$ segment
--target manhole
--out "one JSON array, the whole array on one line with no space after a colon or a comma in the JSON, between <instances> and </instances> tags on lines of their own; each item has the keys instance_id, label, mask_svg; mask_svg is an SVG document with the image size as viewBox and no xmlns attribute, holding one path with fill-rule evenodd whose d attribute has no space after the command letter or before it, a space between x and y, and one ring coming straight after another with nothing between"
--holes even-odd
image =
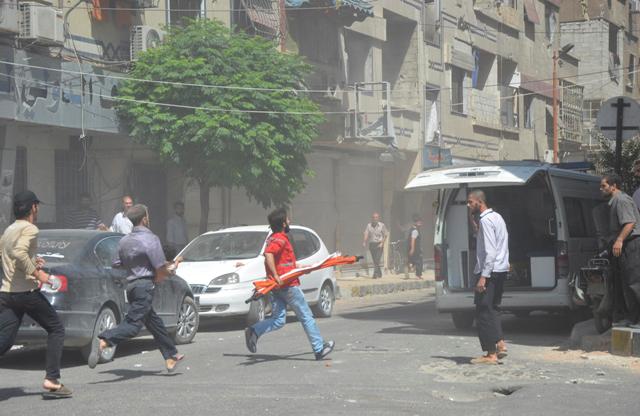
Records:
<instances>
[{"instance_id":1,"label":"manhole","mask_svg":"<svg viewBox=\"0 0 640 416\"><path fill-rule=\"evenodd\" d=\"M502 396L508 396L516 392L521 389L522 389L523 386L509 386L505 387L501 387L493 388L492 391L495 395L499 397Z\"/></svg>"}]
</instances>

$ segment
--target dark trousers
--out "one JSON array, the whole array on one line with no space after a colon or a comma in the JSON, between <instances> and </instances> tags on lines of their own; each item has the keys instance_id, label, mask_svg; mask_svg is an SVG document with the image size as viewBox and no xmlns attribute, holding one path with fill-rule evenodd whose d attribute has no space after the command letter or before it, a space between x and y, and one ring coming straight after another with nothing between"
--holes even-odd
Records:
<instances>
[{"instance_id":1,"label":"dark trousers","mask_svg":"<svg viewBox=\"0 0 640 416\"><path fill-rule=\"evenodd\" d=\"M414 266L415 270L415 273L417 277L421 277L423 273L423 260L422 253L414 253L413 255L409 257L409 264Z\"/></svg>"},{"instance_id":2,"label":"dark trousers","mask_svg":"<svg viewBox=\"0 0 640 416\"><path fill-rule=\"evenodd\" d=\"M636 324L640 319L640 238L636 237L624 243L622 252L617 262L616 272L616 285L622 293L622 301L624 302L625 318Z\"/></svg>"},{"instance_id":3,"label":"dark trousers","mask_svg":"<svg viewBox=\"0 0 640 416\"><path fill-rule=\"evenodd\" d=\"M152 304L155 285L151 279L143 278L129 283L126 290L127 296L130 306L124 320L116 327L103 332L97 336L107 342L110 346L114 346L125 340L135 337L140 331L144 325L153 336L164 358L168 359L177 354L174 342L169 335L163 322L153 309Z\"/></svg>"},{"instance_id":4,"label":"dark trousers","mask_svg":"<svg viewBox=\"0 0 640 416\"><path fill-rule=\"evenodd\" d=\"M382 278L382 272L380 264L383 252L383 247L380 247L380 243L369 243L369 248L374 266L374 271L373 278Z\"/></svg>"},{"instance_id":5,"label":"dark trousers","mask_svg":"<svg viewBox=\"0 0 640 416\"><path fill-rule=\"evenodd\" d=\"M504 280L507 274L505 271L504 273L492 273L490 278L486 280L486 290L482 293L475 292L474 301L476 308L476 325L481 346L483 351L492 353L496 351L496 343L503 339L502 327L498 309L502 299Z\"/></svg>"},{"instance_id":6,"label":"dark trousers","mask_svg":"<svg viewBox=\"0 0 640 416\"><path fill-rule=\"evenodd\" d=\"M65 331L56 311L45 297L39 290L28 292L10 293L0 292L0 356L10 350L14 343L25 313L47 331L46 369L46 378L50 380L56 380L60 378L60 367L64 343Z\"/></svg>"}]
</instances>

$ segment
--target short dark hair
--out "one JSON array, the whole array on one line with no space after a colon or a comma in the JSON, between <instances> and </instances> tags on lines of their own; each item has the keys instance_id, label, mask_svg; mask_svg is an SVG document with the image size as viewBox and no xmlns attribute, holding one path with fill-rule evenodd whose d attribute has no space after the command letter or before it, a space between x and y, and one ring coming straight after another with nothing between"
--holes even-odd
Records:
<instances>
[{"instance_id":1,"label":"short dark hair","mask_svg":"<svg viewBox=\"0 0 640 416\"><path fill-rule=\"evenodd\" d=\"M181 201L176 201L174 204L174 208L178 206L180 206L184 208L184 203Z\"/></svg>"},{"instance_id":2,"label":"short dark hair","mask_svg":"<svg viewBox=\"0 0 640 416\"><path fill-rule=\"evenodd\" d=\"M283 225L286 221L287 217L287 212L285 208L278 208L270 213L268 216L268 220L270 227L274 233L281 232L285 226Z\"/></svg>"},{"instance_id":3,"label":"short dark hair","mask_svg":"<svg viewBox=\"0 0 640 416\"><path fill-rule=\"evenodd\" d=\"M131 222L134 226L138 226L142 222L143 218L148 215L148 209L146 205L140 204L136 204L131 207L127 212L126 216Z\"/></svg>"},{"instance_id":4,"label":"short dark hair","mask_svg":"<svg viewBox=\"0 0 640 416\"><path fill-rule=\"evenodd\" d=\"M414 223L417 222L421 220L421 216L417 213L415 213L412 215L412 219Z\"/></svg>"},{"instance_id":5,"label":"short dark hair","mask_svg":"<svg viewBox=\"0 0 640 416\"><path fill-rule=\"evenodd\" d=\"M621 189L622 184L622 180L621 176L615 173L607 173L601 178L604 179L607 183L607 184L611 186L614 185L619 189Z\"/></svg>"},{"instance_id":6,"label":"short dark hair","mask_svg":"<svg viewBox=\"0 0 640 416\"><path fill-rule=\"evenodd\" d=\"M33 204L38 204L35 202L29 203L19 202L15 201L13 207L13 212L16 219L23 219L29 216L30 213L32 208Z\"/></svg>"}]
</instances>

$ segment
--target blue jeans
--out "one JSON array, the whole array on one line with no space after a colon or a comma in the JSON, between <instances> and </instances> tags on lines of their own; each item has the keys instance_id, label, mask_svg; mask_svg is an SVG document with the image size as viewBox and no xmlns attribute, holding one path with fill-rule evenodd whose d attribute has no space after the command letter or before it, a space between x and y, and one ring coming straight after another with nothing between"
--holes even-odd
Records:
<instances>
[{"instance_id":1,"label":"blue jeans","mask_svg":"<svg viewBox=\"0 0 640 416\"><path fill-rule=\"evenodd\" d=\"M272 291L272 313L271 317L256 323L252 327L258 337L266 333L280 329L286 324L286 315L287 305L292 308L303 327L311 344L313 351L317 353L322 351L324 342L311 311L304 297L302 290L299 287L295 286Z\"/></svg>"}]
</instances>

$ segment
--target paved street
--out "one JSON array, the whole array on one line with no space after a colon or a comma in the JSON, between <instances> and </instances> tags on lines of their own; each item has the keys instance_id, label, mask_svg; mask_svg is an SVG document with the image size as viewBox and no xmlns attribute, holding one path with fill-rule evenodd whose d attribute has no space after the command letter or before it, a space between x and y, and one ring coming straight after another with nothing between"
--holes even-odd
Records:
<instances>
[{"instance_id":1,"label":"paved street","mask_svg":"<svg viewBox=\"0 0 640 416\"><path fill-rule=\"evenodd\" d=\"M321 415L325 414L376 415L458 415L507 414L532 415L637 414L639 402L640 360L595 353L564 351L561 347L572 327L566 318L543 315L520 319L505 315L504 324L511 354L499 366L479 367L467 364L469 358L480 353L474 330L458 331L453 328L449 316L436 314L431 289L339 301L336 316L319 322L323 335L337 340L337 348L326 362L314 361L302 329L293 318L284 329L260 339L257 355L249 354L245 348L241 322L206 324L196 337L196 342L181 349L188 357L178 374L167 376L160 356L150 339L139 339L122 346L114 362L99 366L92 372L74 353L66 353L62 378L75 390L75 397L67 400L43 401L39 393L44 363L43 351L14 351L0 360L0 414L47 414L83 415L106 414L151 415L182 414L251 415Z\"/></svg>"}]
</instances>

